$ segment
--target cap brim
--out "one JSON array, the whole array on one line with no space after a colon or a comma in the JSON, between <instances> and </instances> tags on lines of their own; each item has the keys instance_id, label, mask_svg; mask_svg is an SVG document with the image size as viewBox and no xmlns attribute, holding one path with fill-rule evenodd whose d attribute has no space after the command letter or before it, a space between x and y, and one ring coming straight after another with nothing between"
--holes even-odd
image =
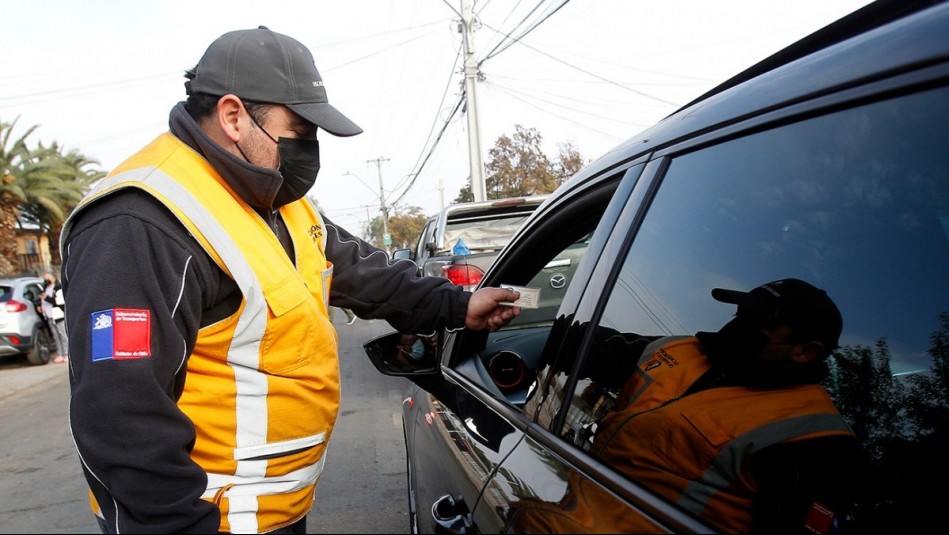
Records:
<instances>
[{"instance_id":1,"label":"cap brim","mask_svg":"<svg viewBox=\"0 0 949 535\"><path fill-rule=\"evenodd\" d=\"M346 137L356 135L364 132L361 128L341 113L328 103L306 103L302 104L287 104L286 106L305 119L331 134L341 137Z\"/></svg>"},{"instance_id":2,"label":"cap brim","mask_svg":"<svg viewBox=\"0 0 949 535\"><path fill-rule=\"evenodd\" d=\"M764 317L770 317L772 311L770 306L762 301L760 298L748 292L716 288L711 291L712 297L718 301L737 305L749 311Z\"/></svg>"}]
</instances>

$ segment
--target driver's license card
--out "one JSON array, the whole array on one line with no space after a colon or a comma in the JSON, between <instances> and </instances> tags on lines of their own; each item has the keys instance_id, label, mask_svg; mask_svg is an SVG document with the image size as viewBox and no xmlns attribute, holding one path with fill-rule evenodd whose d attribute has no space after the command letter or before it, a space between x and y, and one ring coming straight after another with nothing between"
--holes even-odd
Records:
<instances>
[{"instance_id":1,"label":"driver's license card","mask_svg":"<svg viewBox=\"0 0 949 535\"><path fill-rule=\"evenodd\" d=\"M503 288L510 289L519 293L520 297L515 302L502 302L498 304L509 306L516 306L531 309L535 309L539 307L539 302L540 288L533 288L518 286L501 284L500 287Z\"/></svg>"}]
</instances>

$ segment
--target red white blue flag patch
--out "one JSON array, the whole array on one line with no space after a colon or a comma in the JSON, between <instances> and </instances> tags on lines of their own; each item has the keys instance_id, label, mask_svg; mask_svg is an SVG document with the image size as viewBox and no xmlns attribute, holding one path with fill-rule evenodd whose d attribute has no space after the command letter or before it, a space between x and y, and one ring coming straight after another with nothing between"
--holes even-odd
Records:
<instances>
[{"instance_id":1,"label":"red white blue flag patch","mask_svg":"<svg viewBox=\"0 0 949 535\"><path fill-rule=\"evenodd\" d=\"M145 358L151 356L150 345L150 310L139 309L116 308L91 313L91 355L93 361L112 359L116 360Z\"/></svg>"}]
</instances>

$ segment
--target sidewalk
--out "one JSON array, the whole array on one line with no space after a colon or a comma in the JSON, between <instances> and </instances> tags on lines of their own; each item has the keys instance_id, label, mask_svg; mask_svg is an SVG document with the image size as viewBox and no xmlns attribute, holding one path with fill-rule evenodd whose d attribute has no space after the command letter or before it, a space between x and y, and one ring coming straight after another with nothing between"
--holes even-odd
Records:
<instances>
[{"instance_id":1,"label":"sidewalk","mask_svg":"<svg viewBox=\"0 0 949 535\"><path fill-rule=\"evenodd\" d=\"M64 376L68 374L69 365L51 362L45 365L30 365L24 357L5 357L0 359L0 400L7 400L25 391L29 391L34 386L45 382L56 377Z\"/></svg>"}]
</instances>

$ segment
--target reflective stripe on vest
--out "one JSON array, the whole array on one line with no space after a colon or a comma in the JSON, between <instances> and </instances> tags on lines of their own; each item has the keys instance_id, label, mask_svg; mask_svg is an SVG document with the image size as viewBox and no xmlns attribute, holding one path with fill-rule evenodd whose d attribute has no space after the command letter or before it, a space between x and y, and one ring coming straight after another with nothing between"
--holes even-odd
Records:
<instances>
[{"instance_id":1,"label":"reflective stripe on vest","mask_svg":"<svg viewBox=\"0 0 949 535\"><path fill-rule=\"evenodd\" d=\"M678 504L700 517L716 493L722 489L729 488L740 477L743 461L756 452L773 445L795 438L831 431L847 434L852 433L849 427L837 414L811 414L774 422L749 431L735 438L726 445L712 462L700 480L691 482L683 492Z\"/></svg>"},{"instance_id":2,"label":"reflective stripe on vest","mask_svg":"<svg viewBox=\"0 0 949 535\"><path fill-rule=\"evenodd\" d=\"M623 388L626 403L618 403L618 408L601 418L594 441L594 453L603 462L722 530L741 532L750 529L752 501L758 487L743 467L752 454L775 444L824 436L853 436L852 430L841 417L824 389L818 385L800 385L771 390L759 390L736 386L710 388L686 395L690 387L708 368L708 361L697 341L692 337L667 343L639 362L639 367Z\"/></svg>"},{"instance_id":3,"label":"reflective stripe on vest","mask_svg":"<svg viewBox=\"0 0 949 535\"><path fill-rule=\"evenodd\" d=\"M322 471L326 450L307 453L307 462L285 463L286 473L267 476L269 458L289 455L323 445L333 426L338 405L338 372L335 333L328 321L308 322L307 332L328 340L318 345L304 344L297 347L316 349L320 351L298 353L313 356L300 364L307 366L295 374L295 368L279 371L281 378L261 369L261 345L273 316L275 324L287 325L287 319L317 311L312 297L321 296L325 312L332 269L323 255L326 237L319 214L302 200L280 210L290 225L298 248L297 260L315 274L288 285L281 285L302 276L295 271L284 274L284 267L261 263L260 249L249 248L255 252L256 267L218 219L231 213L213 200L225 192L216 182L197 192L189 191L199 183L193 178L181 183L164 170L169 160L175 173L188 173L202 181L207 169L197 167L202 159L166 134L140 153L140 160L165 162L161 166L124 164L126 169L101 181L63 224L63 243L80 208L119 189L134 187L144 190L171 209L210 255L240 287L244 300L237 314L226 320L230 342L204 357L227 363L234 376L231 404L234 410L233 451L222 452L218 440L211 455L226 454L235 473L216 473L204 466L209 482L202 498L227 498L222 528L234 532L255 532L279 527L273 523L303 516L312 504L301 504L293 509L270 505L266 511L260 511L257 497L304 491L314 486ZM271 436L268 410L279 410L268 406L269 379L286 395L296 385L312 377L322 386L317 394L307 394L309 400L327 404L304 425L290 423L288 439ZM237 228L255 228L257 224L244 219ZM298 304L307 302L297 289L313 294L303 309ZM258 522L264 513L271 516L264 526ZM297 430L318 431L302 438ZM310 232L302 244L304 229ZM289 412L300 415L298 406ZM289 290L297 297L287 299Z\"/></svg>"}]
</instances>

